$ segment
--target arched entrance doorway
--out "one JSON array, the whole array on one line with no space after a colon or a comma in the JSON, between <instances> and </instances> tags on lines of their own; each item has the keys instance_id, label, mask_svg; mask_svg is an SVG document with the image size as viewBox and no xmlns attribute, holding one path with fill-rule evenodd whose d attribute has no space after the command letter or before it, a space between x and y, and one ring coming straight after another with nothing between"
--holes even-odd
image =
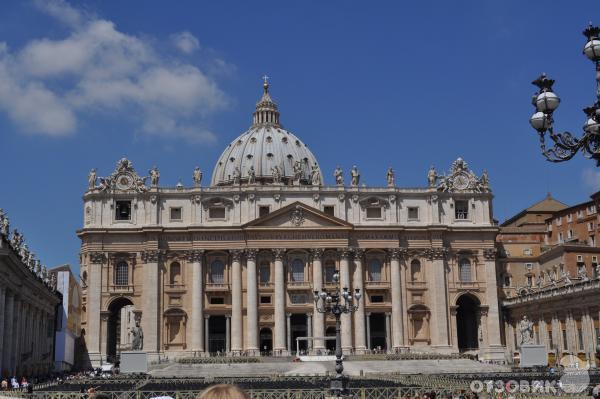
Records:
<instances>
[{"instance_id":1,"label":"arched entrance doorway","mask_svg":"<svg viewBox=\"0 0 600 399\"><path fill-rule=\"evenodd\" d=\"M123 297L119 297L111 302L108 308L109 314L107 325L107 361L114 362L118 360L121 350L125 350L130 349L130 341L129 330L135 323L135 316L133 310L133 304L130 299Z\"/></svg>"},{"instance_id":2,"label":"arched entrance doorway","mask_svg":"<svg viewBox=\"0 0 600 399\"><path fill-rule=\"evenodd\" d=\"M269 328L262 328L260 331L260 350L262 351L262 355L265 356L269 356L272 352L273 347L272 340L272 330Z\"/></svg>"},{"instance_id":3,"label":"arched entrance doorway","mask_svg":"<svg viewBox=\"0 0 600 399\"><path fill-rule=\"evenodd\" d=\"M479 348L478 330L479 324L480 303L478 299L472 295L466 294L460 297L457 301L457 313L456 317L457 323L457 335L459 351L464 352L464 351L475 350Z\"/></svg>"},{"instance_id":4,"label":"arched entrance doorway","mask_svg":"<svg viewBox=\"0 0 600 399\"><path fill-rule=\"evenodd\" d=\"M333 339L329 339L325 341L325 347L327 351L329 351L334 352L336 344L335 339ZM333 337L335 338L336 334L336 330L335 327L328 327L326 330L326 334L325 332L326 337Z\"/></svg>"},{"instance_id":5,"label":"arched entrance doorway","mask_svg":"<svg viewBox=\"0 0 600 399\"><path fill-rule=\"evenodd\" d=\"M387 338L386 317L385 313L371 313L369 317L370 333L370 347L372 350L384 352L387 350Z\"/></svg>"}]
</instances>

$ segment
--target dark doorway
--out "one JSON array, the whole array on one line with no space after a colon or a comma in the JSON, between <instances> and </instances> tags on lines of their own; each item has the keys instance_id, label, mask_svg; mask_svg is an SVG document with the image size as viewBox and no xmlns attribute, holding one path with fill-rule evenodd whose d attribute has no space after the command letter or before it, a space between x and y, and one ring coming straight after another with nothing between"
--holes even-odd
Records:
<instances>
[{"instance_id":1,"label":"dark doorway","mask_svg":"<svg viewBox=\"0 0 600 399\"><path fill-rule=\"evenodd\" d=\"M121 346L121 327L122 323L121 316L121 309L126 306L131 306L134 304L127 298L121 297L114 300L108 307L109 314L107 326L107 361L113 363L119 359L119 349Z\"/></svg>"},{"instance_id":2,"label":"dark doorway","mask_svg":"<svg viewBox=\"0 0 600 399\"><path fill-rule=\"evenodd\" d=\"M219 316L211 315L209 319L209 330L208 334L209 340L209 351L211 354L220 353L226 353L226 316Z\"/></svg>"},{"instance_id":3,"label":"dark doorway","mask_svg":"<svg viewBox=\"0 0 600 399\"><path fill-rule=\"evenodd\" d=\"M384 313L371 313L370 318L370 348L373 350L387 351L386 328L385 320L386 316Z\"/></svg>"},{"instance_id":4,"label":"dark doorway","mask_svg":"<svg viewBox=\"0 0 600 399\"><path fill-rule=\"evenodd\" d=\"M307 337L307 314L292 314L290 319L291 329L291 343L292 347L288 349L292 352L296 352L296 339L299 337ZM308 347L306 340L300 340L298 344L299 351L306 351Z\"/></svg>"},{"instance_id":5,"label":"dark doorway","mask_svg":"<svg viewBox=\"0 0 600 399\"><path fill-rule=\"evenodd\" d=\"M327 351L335 351L336 344L335 340L336 339L330 339L325 341L325 347ZM335 327L328 327L326 330L326 334L324 334L328 337L333 337L335 338L336 334L336 330Z\"/></svg>"},{"instance_id":6,"label":"dark doorway","mask_svg":"<svg viewBox=\"0 0 600 399\"><path fill-rule=\"evenodd\" d=\"M267 356L271 355L273 347L272 340L272 330L269 328L262 328L260 331L260 349L262 353L263 356Z\"/></svg>"},{"instance_id":7,"label":"dark doorway","mask_svg":"<svg viewBox=\"0 0 600 399\"><path fill-rule=\"evenodd\" d=\"M477 349L479 348L478 335L478 318L480 302L474 297L470 295L462 295L457 302L457 331L458 345L460 352Z\"/></svg>"}]
</instances>

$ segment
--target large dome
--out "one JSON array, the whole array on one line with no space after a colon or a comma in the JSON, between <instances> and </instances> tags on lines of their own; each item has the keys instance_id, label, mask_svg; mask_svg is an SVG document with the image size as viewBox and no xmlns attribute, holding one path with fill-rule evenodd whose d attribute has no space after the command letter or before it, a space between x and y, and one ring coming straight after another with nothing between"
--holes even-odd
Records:
<instances>
[{"instance_id":1,"label":"large dome","mask_svg":"<svg viewBox=\"0 0 600 399\"><path fill-rule=\"evenodd\" d=\"M281 183L290 183L295 180L299 184L311 184L311 170L319 167L316 159L310 150L298 137L282 128L279 123L279 113L276 105L271 99L268 92L269 86L265 81L263 98L257 103L252 127L230 143L219 158L215 166L212 177L211 185L254 184L262 184L277 183L277 173L281 175ZM254 168L254 178L252 172Z\"/></svg>"}]
</instances>

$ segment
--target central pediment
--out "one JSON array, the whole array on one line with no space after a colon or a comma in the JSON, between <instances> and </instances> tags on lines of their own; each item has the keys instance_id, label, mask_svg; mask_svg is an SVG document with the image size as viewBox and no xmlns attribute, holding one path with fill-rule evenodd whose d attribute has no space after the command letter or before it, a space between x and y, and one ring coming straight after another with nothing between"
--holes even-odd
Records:
<instances>
[{"instance_id":1,"label":"central pediment","mask_svg":"<svg viewBox=\"0 0 600 399\"><path fill-rule=\"evenodd\" d=\"M329 215L319 210L306 205L300 202L295 202L267 215L254 220L244 225L243 228L251 230L254 229L260 230L265 229L292 229L296 230L311 229L320 229L351 230L354 226L341 219Z\"/></svg>"}]
</instances>

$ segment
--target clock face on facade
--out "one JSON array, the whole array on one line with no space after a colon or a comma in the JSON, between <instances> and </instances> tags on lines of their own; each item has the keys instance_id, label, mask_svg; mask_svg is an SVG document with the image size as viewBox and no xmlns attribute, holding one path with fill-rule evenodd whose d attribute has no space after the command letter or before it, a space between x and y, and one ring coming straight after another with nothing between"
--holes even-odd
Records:
<instances>
[{"instance_id":1,"label":"clock face on facade","mask_svg":"<svg viewBox=\"0 0 600 399\"><path fill-rule=\"evenodd\" d=\"M127 174L120 174L116 179L116 184L117 188L121 190L125 190L130 189L133 183L133 178L131 175Z\"/></svg>"},{"instance_id":2,"label":"clock face on facade","mask_svg":"<svg viewBox=\"0 0 600 399\"><path fill-rule=\"evenodd\" d=\"M453 184L454 182L454 188L461 190L465 190L469 185L469 177L461 173L454 177Z\"/></svg>"}]
</instances>

